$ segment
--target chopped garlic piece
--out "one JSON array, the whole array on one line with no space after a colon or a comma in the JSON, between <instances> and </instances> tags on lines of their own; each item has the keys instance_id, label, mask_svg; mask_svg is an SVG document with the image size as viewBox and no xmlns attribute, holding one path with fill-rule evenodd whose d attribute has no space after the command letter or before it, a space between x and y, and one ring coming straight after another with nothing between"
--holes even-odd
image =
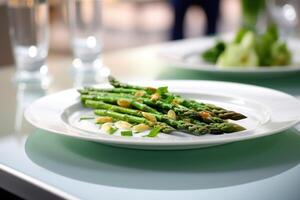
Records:
<instances>
[{"instance_id":1,"label":"chopped garlic piece","mask_svg":"<svg viewBox=\"0 0 300 200\"><path fill-rule=\"evenodd\" d=\"M132 128L134 132L143 132L150 129L151 128L147 125L142 123L143 124L139 124L132 127L134 128Z\"/></svg>"},{"instance_id":2,"label":"chopped garlic piece","mask_svg":"<svg viewBox=\"0 0 300 200\"><path fill-rule=\"evenodd\" d=\"M131 124L125 121L117 121L115 124L116 127L120 129L128 130L133 126Z\"/></svg>"},{"instance_id":3,"label":"chopped garlic piece","mask_svg":"<svg viewBox=\"0 0 300 200\"><path fill-rule=\"evenodd\" d=\"M157 122L157 120L155 116L149 113L143 112L142 113L143 117L152 122L155 123Z\"/></svg>"},{"instance_id":4,"label":"chopped garlic piece","mask_svg":"<svg viewBox=\"0 0 300 200\"><path fill-rule=\"evenodd\" d=\"M107 122L108 123L104 123L101 127L101 130L107 133L111 132L110 131L113 127L113 123Z\"/></svg>"},{"instance_id":5,"label":"chopped garlic piece","mask_svg":"<svg viewBox=\"0 0 300 200\"><path fill-rule=\"evenodd\" d=\"M145 95L147 93L144 91L140 90L136 92L134 96L137 97L141 97Z\"/></svg>"},{"instance_id":6,"label":"chopped garlic piece","mask_svg":"<svg viewBox=\"0 0 300 200\"><path fill-rule=\"evenodd\" d=\"M153 93L155 94L151 95L151 100L153 101L157 101L160 97L161 96L157 93Z\"/></svg>"},{"instance_id":7,"label":"chopped garlic piece","mask_svg":"<svg viewBox=\"0 0 300 200\"><path fill-rule=\"evenodd\" d=\"M112 117L105 116L101 116L96 118L96 123L101 123L112 122L113 121Z\"/></svg>"},{"instance_id":8,"label":"chopped garlic piece","mask_svg":"<svg viewBox=\"0 0 300 200\"><path fill-rule=\"evenodd\" d=\"M175 120L176 120L176 114L173 110L169 110L167 114L168 118Z\"/></svg>"},{"instance_id":9,"label":"chopped garlic piece","mask_svg":"<svg viewBox=\"0 0 300 200\"><path fill-rule=\"evenodd\" d=\"M117 103L119 106L127 108L130 107L131 102L129 100L125 99L119 99L117 102Z\"/></svg>"}]
</instances>

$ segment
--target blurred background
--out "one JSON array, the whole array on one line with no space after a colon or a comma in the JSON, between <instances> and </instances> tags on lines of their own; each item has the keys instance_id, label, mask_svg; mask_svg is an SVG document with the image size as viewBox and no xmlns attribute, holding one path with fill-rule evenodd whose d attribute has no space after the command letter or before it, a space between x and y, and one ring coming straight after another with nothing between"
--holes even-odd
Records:
<instances>
[{"instance_id":1,"label":"blurred background","mask_svg":"<svg viewBox=\"0 0 300 200\"><path fill-rule=\"evenodd\" d=\"M153 44L175 39L199 37L203 35L212 35L216 33L221 33L232 32L239 27L241 19L241 8L239 0L205 0L199 1L185 0L103 0L103 7L102 11L103 23L103 37L104 51L111 51L131 47ZM66 15L66 1L56 0L49 0L51 29L50 40L50 49L49 56L62 55L71 55L68 27ZM0 66L9 65L13 63L9 39L7 9L5 0L0 0L0 23L1 27L0 32ZM89 11L87 5L87 10L84 10L88 16Z\"/></svg>"}]
</instances>

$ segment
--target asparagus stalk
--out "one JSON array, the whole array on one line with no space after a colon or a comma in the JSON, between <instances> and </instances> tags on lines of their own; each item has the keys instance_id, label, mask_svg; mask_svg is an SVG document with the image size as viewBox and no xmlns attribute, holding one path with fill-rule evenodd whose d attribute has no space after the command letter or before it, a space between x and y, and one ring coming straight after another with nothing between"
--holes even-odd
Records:
<instances>
[{"instance_id":1,"label":"asparagus stalk","mask_svg":"<svg viewBox=\"0 0 300 200\"><path fill-rule=\"evenodd\" d=\"M124 83L122 83L115 79L114 77L110 76L108 78L110 84L116 88L125 88L129 89L142 90L146 91L151 94L151 93L155 93L156 92L156 88L148 87L143 87L139 86L131 85Z\"/></svg>"},{"instance_id":2,"label":"asparagus stalk","mask_svg":"<svg viewBox=\"0 0 300 200\"><path fill-rule=\"evenodd\" d=\"M192 110L180 105L169 104L159 100L155 101L153 101L150 99L139 97L133 98L131 95L123 94L102 93L98 93L94 95L82 95L81 98L83 101L88 99L93 100L99 100L103 101L107 103L111 103L115 104L119 100L117 99L123 98L131 102L132 105L140 110L152 113L159 114L159 112L154 109L150 107L155 107L161 109L165 111L172 110L178 115L196 119L208 123L219 123L225 121L220 118L211 116L203 117L203 115L199 112Z\"/></svg>"},{"instance_id":3,"label":"asparagus stalk","mask_svg":"<svg viewBox=\"0 0 300 200\"><path fill-rule=\"evenodd\" d=\"M192 100L186 99L183 98L178 95L176 95L169 93L164 93L165 96L169 97L178 98L182 103L185 107L196 110L197 111L208 111L215 115L215 116L219 117L223 119L227 119L238 120L246 118L243 114L232 111L227 110L223 108L215 106L210 104L206 104ZM110 84L116 88L130 89L139 90L149 91L152 91L152 93L156 93L156 89L154 88L149 89L148 87L144 87L131 85L117 81L116 79L110 76L109 79Z\"/></svg>"},{"instance_id":4,"label":"asparagus stalk","mask_svg":"<svg viewBox=\"0 0 300 200\"><path fill-rule=\"evenodd\" d=\"M190 108L199 111L208 111L219 117L223 119L227 119L238 120L246 118L243 114L232 111L227 110L217 106L210 104L206 104L198 102L194 100L189 100L183 99L182 101L182 105L187 106L185 107Z\"/></svg>"},{"instance_id":5,"label":"asparagus stalk","mask_svg":"<svg viewBox=\"0 0 300 200\"><path fill-rule=\"evenodd\" d=\"M81 94L90 94L92 92L96 92L94 93L101 92L118 93L123 93L130 94L134 95L138 90L125 88L117 88L103 89L91 87L86 87L82 89L78 89L78 92Z\"/></svg>"},{"instance_id":6,"label":"asparagus stalk","mask_svg":"<svg viewBox=\"0 0 300 200\"><path fill-rule=\"evenodd\" d=\"M124 114L112 111L101 109L97 109L93 111L96 115L105 116L109 116L115 119L120 120L126 121L130 123L140 124L143 123L151 127L156 128L156 127L160 129L161 131L165 133L169 133L175 130L174 128L164 123L158 122L155 123L148 120L144 118L139 117L126 114Z\"/></svg>"},{"instance_id":7,"label":"asparagus stalk","mask_svg":"<svg viewBox=\"0 0 300 200\"><path fill-rule=\"evenodd\" d=\"M119 99L124 97L120 96L117 96L104 94L105 95L81 95L81 101L84 102L87 100L97 100L104 101L104 102L116 104ZM133 99L126 98L127 101L134 107L140 110L148 112L153 113L159 114L160 113L156 110L140 102Z\"/></svg>"},{"instance_id":8,"label":"asparagus stalk","mask_svg":"<svg viewBox=\"0 0 300 200\"><path fill-rule=\"evenodd\" d=\"M237 124L233 123L231 123L226 121L222 123L212 123L207 125L207 127L210 131L211 134L217 134L230 133L237 132L245 130L245 128ZM186 119L189 121L194 124L198 125L202 125L204 123L191 119Z\"/></svg>"},{"instance_id":9,"label":"asparagus stalk","mask_svg":"<svg viewBox=\"0 0 300 200\"><path fill-rule=\"evenodd\" d=\"M175 99L176 98L180 103L181 101L181 105L187 108L192 109L196 111L208 111L214 116L218 117L222 119L227 119L238 120L246 118L245 116L240 113L239 113L232 111L226 110L222 108L210 104L206 104L202 103L192 100L183 99L177 96L173 98ZM98 89L89 87L82 90L77 90L82 94L87 94L94 95L106 93L111 93L124 96L131 98L135 97L134 95L138 92L144 90L139 90L123 88L102 89ZM143 94L143 98L151 98L151 95L147 94ZM166 103L164 98L160 100L165 103ZM133 96L128 96L131 95Z\"/></svg>"},{"instance_id":10,"label":"asparagus stalk","mask_svg":"<svg viewBox=\"0 0 300 200\"><path fill-rule=\"evenodd\" d=\"M210 124L208 125L210 129L212 134L216 134L229 133L237 132L245 130L245 128L237 124L231 123L227 122L229 123L218 123ZM223 132L219 132L220 129Z\"/></svg>"},{"instance_id":11,"label":"asparagus stalk","mask_svg":"<svg viewBox=\"0 0 300 200\"><path fill-rule=\"evenodd\" d=\"M202 122L195 120L190 119L189 118L190 122L182 120L175 120L171 119L164 115L160 114L153 114L151 115L155 116L158 121L164 122L171 126L176 128L192 132L192 134L197 135L207 134L210 133L215 134L228 133L241 131L246 129L245 128L236 124L228 122L218 123L213 123L208 125ZM103 103L105 102L98 101L88 100L85 102L85 106L96 109L105 109L113 111L136 116L143 117L143 113L133 109L125 108L119 106Z\"/></svg>"},{"instance_id":12,"label":"asparagus stalk","mask_svg":"<svg viewBox=\"0 0 300 200\"><path fill-rule=\"evenodd\" d=\"M164 115L160 114L153 114L151 115L155 116L158 121L163 122L169 125L178 129L184 130L194 135L201 135L210 133L210 131L208 127L205 123L196 125L182 120L175 120L171 119ZM124 108L119 106L108 104L101 101L87 100L86 100L84 105L91 108L96 109L104 109L120 113L137 116L139 117L143 117L143 113L139 111L132 109L128 108Z\"/></svg>"},{"instance_id":13,"label":"asparagus stalk","mask_svg":"<svg viewBox=\"0 0 300 200\"><path fill-rule=\"evenodd\" d=\"M232 119L236 120L244 118L246 117L239 113L233 111L229 111L217 106L203 103L192 100L185 99L179 96L168 92L166 87L157 88L134 86L119 82L110 76L110 83L116 88L108 89L100 89L89 87L78 90L81 95L82 102L85 106L93 108L98 110L94 110L95 114L113 117L115 119L127 121L133 123L144 123L154 128L158 128L164 132L171 132L174 128L186 131L191 134L196 135L200 135L209 133L216 134L230 133L245 130L242 126L229 122L223 119ZM172 110L177 120L171 116L171 118L163 114L170 110ZM150 112L156 119L153 120L147 116L144 116L145 112L148 116ZM129 107L136 108L137 110L127 108ZM151 98L158 95L159 98ZM119 106L111 104L118 104Z\"/></svg>"}]
</instances>

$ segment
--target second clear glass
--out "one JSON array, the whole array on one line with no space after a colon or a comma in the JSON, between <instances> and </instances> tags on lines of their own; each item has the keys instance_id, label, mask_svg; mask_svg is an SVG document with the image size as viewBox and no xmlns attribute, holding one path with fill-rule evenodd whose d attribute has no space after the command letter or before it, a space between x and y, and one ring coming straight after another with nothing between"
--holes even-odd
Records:
<instances>
[{"instance_id":1,"label":"second clear glass","mask_svg":"<svg viewBox=\"0 0 300 200\"><path fill-rule=\"evenodd\" d=\"M46 0L8 0L8 10L10 25L10 37L14 53L15 60L17 68L16 76L16 80L22 82L38 82L42 81L46 78L48 73L48 69L45 63L48 53L49 34L48 13L48 5Z\"/></svg>"},{"instance_id":2,"label":"second clear glass","mask_svg":"<svg viewBox=\"0 0 300 200\"><path fill-rule=\"evenodd\" d=\"M101 8L102 0L68 0L68 9L69 21L71 37L72 48L74 57L73 63L73 67L80 71L87 71L100 69L102 67L102 63L100 57L102 49L101 30L102 29L101 22Z\"/></svg>"}]
</instances>

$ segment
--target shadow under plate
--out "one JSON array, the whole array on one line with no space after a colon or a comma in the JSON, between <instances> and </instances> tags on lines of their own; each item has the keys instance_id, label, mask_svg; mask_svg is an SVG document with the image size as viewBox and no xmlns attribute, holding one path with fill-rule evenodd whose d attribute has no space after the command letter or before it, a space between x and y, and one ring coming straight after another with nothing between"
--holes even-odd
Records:
<instances>
[{"instance_id":1,"label":"shadow under plate","mask_svg":"<svg viewBox=\"0 0 300 200\"><path fill-rule=\"evenodd\" d=\"M26 142L26 152L29 157L34 163L55 173L74 179L81 181L103 185L127 188L164 190L191 190L223 187L237 185L265 179L282 173L296 166L300 161L300 133L292 128L282 133L262 138L229 144L215 147L192 150L159 151L141 150L137 150L113 147L94 142L85 141L55 134L41 130L38 130L30 135Z\"/></svg>"}]
</instances>

